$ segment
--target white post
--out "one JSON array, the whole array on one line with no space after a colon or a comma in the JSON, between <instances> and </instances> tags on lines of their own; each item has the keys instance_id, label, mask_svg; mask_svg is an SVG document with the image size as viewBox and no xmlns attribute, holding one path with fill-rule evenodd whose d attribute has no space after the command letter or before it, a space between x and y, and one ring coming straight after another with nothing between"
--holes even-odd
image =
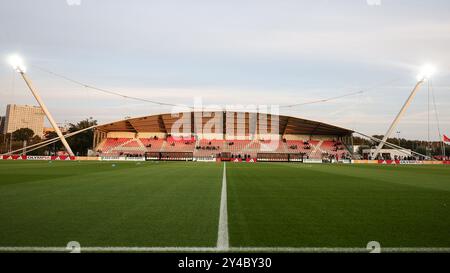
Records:
<instances>
[{"instance_id":1,"label":"white post","mask_svg":"<svg viewBox=\"0 0 450 273\"><path fill-rule=\"evenodd\" d=\"M445 159L446 155L446 144L443 140L442 144L443 152L443 156Z\"/></svg>"},{"instance_id":2,"label":"white post","mask_svg":"<svg viewBox=\"0 0 450 273\"><path fill-rule=\"evenodd\" d=\"M17 70L21 75L32 93L35 98L44 112L50 123L60 139L67 151L70 156L74 156L74 155L70 147L59 128L41 98L26 75L22 69Z\"/></svg>"},{"instance_id":3,"label":"white post","mask_svg":"<svg viewBox=\"0 0 450 273\"><path fill-rule=\"evenodd\" d=\"M409 106L412 100L421 86L425 81L425 79L421 79L416 85L412 91L410 95L399 112L387 131L382 140L377 147L375 151L372 155L372 159L375 159L378 155L384 144L391 135L397 124L402 116Z\"/></svg>"},{"instance_id":4,"label":"white post","mask_svg":"<svg viewBox=\"0 0 450 273\"><path fill-rule=\"evenodd\" d=\"M9 152L13 151L12 150L12 132L10 133L9 144Z\"/></svg>"}]
</instances>

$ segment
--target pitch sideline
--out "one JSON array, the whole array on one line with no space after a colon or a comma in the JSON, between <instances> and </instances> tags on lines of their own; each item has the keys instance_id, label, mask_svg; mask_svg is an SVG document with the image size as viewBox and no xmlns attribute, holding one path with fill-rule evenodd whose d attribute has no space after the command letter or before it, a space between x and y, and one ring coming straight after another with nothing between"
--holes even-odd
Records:
<instances>
[{"instance_id":1,"label":"pitch sideline","mask_svg":"<svg viewBox=\"0 0 450 273\"><path fill-rule=\"evenodd\" d=\"M226 250L215 247L81 247L78 249L73 249L69 247L35 247L25 246L23 247L0 247L0 252L78 252L76 253L83 252L206 252L210 253L231 252L251 252L278 253L368 253L372 250L368 248L354 248L324 247L251 247L230 247ZM399 248L381 248L380 253L450 253L450 248L427 248L401 247Z\"/></svg>"}]
</instances>

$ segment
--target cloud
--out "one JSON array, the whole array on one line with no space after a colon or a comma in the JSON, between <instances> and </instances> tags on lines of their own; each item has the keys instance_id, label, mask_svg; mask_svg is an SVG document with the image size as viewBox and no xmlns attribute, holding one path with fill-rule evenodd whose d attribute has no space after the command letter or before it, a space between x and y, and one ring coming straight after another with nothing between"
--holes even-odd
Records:
<instances>
[{"instance_id":1,"label":"cloud","mask_svg":"<svg viewBox=\"0 0 450 273\"><path fill-rule=\"evenodd\" d=\"M448 1L383 1L380 7L369 7L365 1L200 1L142 1L132 5L123 1L83 1L79 7L70 7L63 1L42 1L26 4L22 1L1 1L0 6L0 55L18 51L24 53L30 65L37 65L99 87L146 99L191 105L196 97L202 97L204 104L289 104L313 101L367 88L389 79L400 80L392 84L382 84L357 97L290 109L282 109L283 113L314 119L375 133L383 132L411 90L420 64L434 62L440 71L433 81L443 129L450 130L449 90L450 60L450 22ZM165 107L114 97L80 87L50 76L41 74L31 67L30 76L57 119L74 121L88 115L106 122L123 117L170 111ZM6 103L35 103L20 78L12 88L10 67L0 66L0 112ZM402 124L411 136L423 136L423 109L426 105L425 91L419 93Z\"/></svg>"}]
</instances>

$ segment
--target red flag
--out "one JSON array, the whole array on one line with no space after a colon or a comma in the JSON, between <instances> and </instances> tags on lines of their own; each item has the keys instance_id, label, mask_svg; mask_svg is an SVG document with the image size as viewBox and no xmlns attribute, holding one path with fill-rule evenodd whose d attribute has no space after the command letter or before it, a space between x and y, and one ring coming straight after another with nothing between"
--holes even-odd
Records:
<instances>
[{"instance_id":1,"label":"red flag","mask_svg":"<svg viewBox=\"0 0 450 273\"><path fill-rule=\"evenodd\" d=\"M445 142L449 142L450 144L450 138L445 135L443 135L443 141Z\"/></svg>"}]
</instances>

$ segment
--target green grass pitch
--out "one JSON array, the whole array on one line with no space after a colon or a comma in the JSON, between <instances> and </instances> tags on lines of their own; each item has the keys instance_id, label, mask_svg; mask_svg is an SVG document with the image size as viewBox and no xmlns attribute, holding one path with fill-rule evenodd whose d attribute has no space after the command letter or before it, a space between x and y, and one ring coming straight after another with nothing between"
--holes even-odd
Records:
<instances>
[{"instance_id":1,"label":"green grass pitch","mask_svg":"<svg viewBox=\"0 0 450 273\"><path fill-rule=\"evenodd\" d=\"M79 241L82 246L105 247L215 247L217 243L223 164L182 162L90 162L0 161L0 247L41 246L65 246L68 241ZM269 163L248 164L227 163L227 191L229 242L231 247L364 247L370 241L379 241L383 247L450 247L450 167L436 165L408 166L356 165L328 165Z\"/></svg>"}]
</instances>

